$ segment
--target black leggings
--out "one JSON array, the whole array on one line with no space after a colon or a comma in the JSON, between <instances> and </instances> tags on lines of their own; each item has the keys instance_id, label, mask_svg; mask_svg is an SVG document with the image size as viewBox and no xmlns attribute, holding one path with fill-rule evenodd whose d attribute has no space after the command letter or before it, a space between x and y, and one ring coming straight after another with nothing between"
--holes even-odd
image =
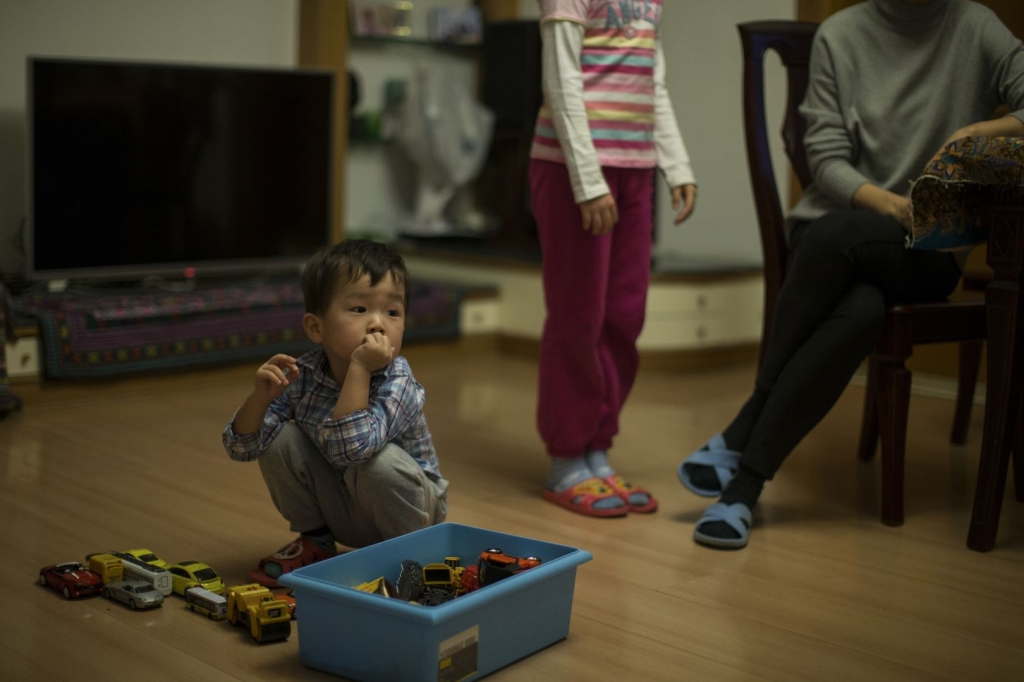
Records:
<instances>
[{"instance_id":1,"label":"black leggings","mask_svg":"<svg viewBox=\"0 0 1024 682\"><path fill-rule=\"evenodd\" d=\"M954 256L947 252L906 250L904 230L896 220L871 211L850 209L832 212L812 222L796 224L790 236L791 248L787 273L778 298L771 335L752 395L723 434L730 449L742 452L741 465L771 479L787 456L835 404L858 367L875 345L883 323L886 303L908 303L943 300L953 291L962 275Z\"/></svg>"}]
</instances>

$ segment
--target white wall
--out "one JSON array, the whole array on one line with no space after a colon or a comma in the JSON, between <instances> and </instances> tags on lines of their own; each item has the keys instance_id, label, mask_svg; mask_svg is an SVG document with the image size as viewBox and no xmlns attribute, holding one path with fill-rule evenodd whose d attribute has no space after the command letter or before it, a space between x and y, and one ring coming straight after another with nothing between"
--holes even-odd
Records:
<instances>
[{"instance_id":1,"label":"white wall","mask_svg":"<svg viewBox=\"0 0 1024 682\"><path fill-rule=\"evenodd\" d=\"M682 226L674 226L669 193L663 182L659 183L657 254L682 254L689 258L761 263L761 255L754 203L749 181L742 119L742 49L736 24L763 19L796 19L796 0L664 0L661 37L667 64L667 84L698 183L697 212ZM772 53L767 74L768 108L775 116L769 118L769 132L779 131L785 100L784 69ZM785 159L780 135L773 135L773 158Z\"/></svg>"},{"instance_id":2,"label":"white wall","mask_svg":"<svg viewBox=\"0 0 1024 682\"><path fill-rule=\"evenodd\" d=\"M0 272L13 272L25 269L18 231L26 210L25 181L25 108L26 56L33 55L150 60L259 66L294 66L297 52L297 1L289 0L0 0Z\"/></svg>"}]
</instances>

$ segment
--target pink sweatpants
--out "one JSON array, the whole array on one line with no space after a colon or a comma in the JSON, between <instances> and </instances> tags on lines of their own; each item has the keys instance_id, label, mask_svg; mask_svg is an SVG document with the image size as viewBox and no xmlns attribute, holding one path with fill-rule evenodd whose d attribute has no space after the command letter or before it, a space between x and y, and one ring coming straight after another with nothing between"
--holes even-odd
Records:
<instances>
[{"instance_id":1,"label":"pink sweatpants","mask_svg":"<svg viewBox=\"0 0 1024 682\"><path fill-rule=\"evenodd\" d=\"M564 164L533 159L530 168L532 210L537 220L543 258L543 279L547 315L541 340L539 366L538 429L550 456L577 457L592 449L609 449L618 430L618 415L634 382L639 362L636 342L643 325L649 280L653 227L652 201L654 169L603 168L604 175L618 207L619 221L611 233L595 237L582 229L581 212L573 197L567 169Z\"/></svg>"}]
</instances>

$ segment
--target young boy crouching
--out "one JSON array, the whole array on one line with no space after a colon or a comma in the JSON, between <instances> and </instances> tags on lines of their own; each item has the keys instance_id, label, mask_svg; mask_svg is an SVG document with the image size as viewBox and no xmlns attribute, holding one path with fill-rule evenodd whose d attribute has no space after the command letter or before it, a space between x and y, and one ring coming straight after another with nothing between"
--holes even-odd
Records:
<instances>
[{"instance_id":1,"label":"young boy crouching","mask_svg":"<svg viewBox=\"0 0 1024 682\"><path fill-rule=\"evenodd\" d=\"M223 432L223 443L232 459L239 461L257 460L275 506L299 537L281 550L263 559L248 575L251 581L273 587L281 574L336 554L335 541L350 547L361 547L442 522L446 518L448 482L442 477L423 411L424 389L416 381L406 359L400 355L409 290L407 272L402 258L384 245L364 240L347 240L318 252L303 270L302 282L306 311L302 322L309 338L322 346L297 359L279 353L258 369L253 390Z\"/></svg>"}]
</instances>

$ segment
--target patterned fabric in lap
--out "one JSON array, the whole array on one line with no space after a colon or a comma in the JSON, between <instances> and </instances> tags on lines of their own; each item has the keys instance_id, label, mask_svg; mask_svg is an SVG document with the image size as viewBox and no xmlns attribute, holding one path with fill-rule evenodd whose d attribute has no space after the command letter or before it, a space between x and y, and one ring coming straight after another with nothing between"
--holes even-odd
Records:
<instances>
[{"instance_id":1,"label":"patterned fabric in lap","mask_svg":"<svg viewBox=\"0 0 1024 682\"><path fill-rule=\"evenodd\" d=\"M914 216L911 248L926 250L951 250L968 249L987 240L988 228L981 222L979 208L992 188L999 188L1024 194L1024 139L1003 137L966 137L948 144L929 162L922 176L915 181L911 194Z\"/></svg>"},{"instance_id":2,"label":"patterned fabric in lap","mask_svg":"<svg viewBox=\"0 0 1024 682\"><path fill-rule=\"evenodd\" d=\"M126 292L103 294L95 291L33 294L23 295L16 303L19 310L38 319L44 354L44 374L48 378L95 377L153 370L193 368L211 364L268 358L279 352L299 356L314 347L301 326L305 311L301 289L297 280L253 286L219 287L185 293ZM449 288L420 283L411 292L406 338L414 341L458 336L458 310L461 298Z\"/></svg>"}]
</instances>

